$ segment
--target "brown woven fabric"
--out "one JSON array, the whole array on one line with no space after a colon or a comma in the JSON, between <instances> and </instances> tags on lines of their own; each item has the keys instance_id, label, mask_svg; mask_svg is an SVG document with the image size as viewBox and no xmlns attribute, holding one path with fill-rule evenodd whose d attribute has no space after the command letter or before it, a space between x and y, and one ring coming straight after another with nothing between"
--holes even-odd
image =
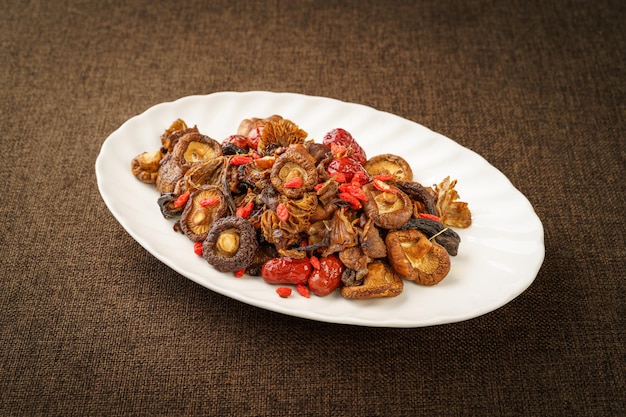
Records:
<instances>
[{"instance_id":1,"label":"brown woven fabric","mask_svg":"<svg viewBox=\"0 0 626 417\"><path fill-rule=\"evenodd\" d=\"M1 230L0 353L0 416L153 416L157 415L274 416L302 415L407 416L625 416L625 266L624 215L626 207L625 7L623 1L426 1L422 2L328 1L187 2L141 1L106 1L2 2L0 33ZM508 176L533 204L545 227L546 260L533 285L515 300L490 314L455 324L413 329L368 328L314 322L273 313L235 301L198 286L157 261L125 232L105 207L96 187L94 164L103 140L126 120L157 103L191 95L227 90L289 91L362 103L419 122L479 153Z\"/></svg>"}]
</instances>

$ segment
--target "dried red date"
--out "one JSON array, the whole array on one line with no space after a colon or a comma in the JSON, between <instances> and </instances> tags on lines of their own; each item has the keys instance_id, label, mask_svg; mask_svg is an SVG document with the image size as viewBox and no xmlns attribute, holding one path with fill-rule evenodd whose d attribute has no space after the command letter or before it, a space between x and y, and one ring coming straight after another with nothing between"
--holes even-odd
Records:
<instances>
[{"instance_id":1,"label":"dried red date","mask_svg":"<svg viewBox=\"0 0 626 417\"><path fill-rule=\"evenodd\" d=\"M339 128L330 131L324 136L323 140L323 144L329 146L333 144L340 145L346 148L352 148L353 154L350 156L363 165L367 160L365 152L362 148L356 141L350 133L343 129Z\"/></svg>"},{"instance_id":2,"label":"dried red date","mask_svg":"<svg viewBox=\"0 0 626 417\"><path fill-rule=\"evenodd\" d=\"M312 271L312 267L308 258L298 259L285 257L281 258L271 258L264 263L262 269L261 274L264 281L270 284L306 284Z\"/></svg>"},{"instance_id":3,"label":"dried red date","mask_svg":"<svg viewBox=\"0 0 626 417\"><path fill-rule=\"evenodd\" d=\"M336 255L328 255L330 256L319 258L319 269L314 269L308 279L308 285L311 292L318 296L325 296L333 292L341 284L341 276L345 267Z\"/></svg>"},{"instance_id":4,"label":"dried red date","mask_svg":"<svg viewBox=\"0 0 626 417\"><path fill-rule=\"evenodd\" d=\"M360 172L357 176L359 182L363 185L369 182L365 168L356 160L350 157L342 157L333 160L329 163L326 170L329 176L333 177L334 175L339 174L343 175L346 180L342 182L351 182L357 173Z\"/></svg>"}]
</instances>

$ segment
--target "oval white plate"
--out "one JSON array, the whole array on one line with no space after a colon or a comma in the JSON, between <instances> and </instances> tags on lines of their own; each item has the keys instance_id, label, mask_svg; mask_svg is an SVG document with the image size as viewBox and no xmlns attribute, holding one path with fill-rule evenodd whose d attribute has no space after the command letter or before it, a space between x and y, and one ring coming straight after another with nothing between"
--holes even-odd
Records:
<instances>
[{"instance_id":1,"label":"oval white plate","mask_svg":"<svg viewBox=\"0 0 626 417\"><path fill-rule=\"evenodd\" d=\"M130 119L106 139L96 162L96 173L99 190L109 210L133 238L154 256L182 275L211 290L252 305L277 312L319 321L368 326L395 327L416 327L449 323L473 318L499 308L520 294L533 282L545 256L543 226L529 202L504 175L480 156L455 142L416 123L366 106L321 97L257 91L253 92L223 92L202 96L190 96L172 102L159 104ZM428 186L438 182L447 176L458 179L457 189L463 201L469 202L474 224L468 229L456 229L462 239L458 255L453 258L450 274L438 285L431 287L419 286L407 281L402 294L394 298L360 301L345 300L337 291L329 296L305 298L296 293L287 299L279 298L274 288L258 277L235 278L232 274L219 273L193 252L191 241L172 230L173 221L162 218L157 202L158 194L153 186L144 184L135 179L130 170L130 160L139 153L159 149L161 133L177 118L182 118L189 126L197 125L201 132L219 141L235 132L241 120L252 117L266 117L277 113L293 121L319 142L330 129L340 127L350 131L370 157L382 153L393 153L405 157L412 166L416 180Z\"/></svg>"}]
</instances>

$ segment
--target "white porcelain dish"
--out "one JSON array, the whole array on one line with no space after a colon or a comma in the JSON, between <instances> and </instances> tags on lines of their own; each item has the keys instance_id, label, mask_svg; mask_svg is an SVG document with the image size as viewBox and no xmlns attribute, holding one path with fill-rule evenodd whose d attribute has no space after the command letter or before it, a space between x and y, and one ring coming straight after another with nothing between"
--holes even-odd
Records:
<instances>
[{"instance_id":1,"label":"white porcelain dish","mask_svg":"<svg viewBox=\"0 0 626 417\"><path fill-rule=\"evenodd\" d=\"M362 105L327 98L288 93L254 92L221 92L208 95L187 97L171 102L158 104L130 119L109 136L103 144L96 162L97 183L102 197L112 214L132 237L155 257L182 275L211 290L253 306L289 315L326 322L378 327L416 327L445 324L470 319L492 311L509 302L529 287L536 277L545 255L543 226L529 202L502 173L476 153L417 123ZM350 131L369 156L384 153L400 154L411 164L416 180L429 186L448 176L458 179L457 189L463 201L468 201L474 221L470 228L457 230L462 239L458 255L453 258L450 274L437 286L425 287L406 282L402 294L394 298L359 301L345 300L337 291L329 296L305 298L296 293L287 299L278 297L274 288L258 277L235 278L232 274L219 273L193 252L191 241L172 230L173 221L162 218L157 202L158 194L153 186L141 183L133 177L129 165L132 158L142 152L159 149L161 133L177 118L182 118L189 125L197 125L201 132L219 141L235 132L241 120L252 117L266 117L277 113L293 121L318 142L331 129L340 127Z\"/></svg>"}]
</instances>

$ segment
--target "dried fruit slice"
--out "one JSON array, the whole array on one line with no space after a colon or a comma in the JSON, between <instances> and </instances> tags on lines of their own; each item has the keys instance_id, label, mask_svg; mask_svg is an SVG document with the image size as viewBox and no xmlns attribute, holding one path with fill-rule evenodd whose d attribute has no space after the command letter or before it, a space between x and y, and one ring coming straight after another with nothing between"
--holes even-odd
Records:
<instances>
[{"instance_id":1,"label":"dried fruit slice","mask_svg":"<svg viewBox=\"0 0 626 417\"><path fill-rule=\"evenodd\" d=\"M180 223L181 229L188 238L193 241L201 241L205 239L210 229L215 221L225 215L227 210L227 206L224 195L220 188L216 187L209 187L197 190L191 193L189 198L182 213ZM217 201L215 204L207 205L206 202L212 199Z\"/></svg>"}]
</instances>

